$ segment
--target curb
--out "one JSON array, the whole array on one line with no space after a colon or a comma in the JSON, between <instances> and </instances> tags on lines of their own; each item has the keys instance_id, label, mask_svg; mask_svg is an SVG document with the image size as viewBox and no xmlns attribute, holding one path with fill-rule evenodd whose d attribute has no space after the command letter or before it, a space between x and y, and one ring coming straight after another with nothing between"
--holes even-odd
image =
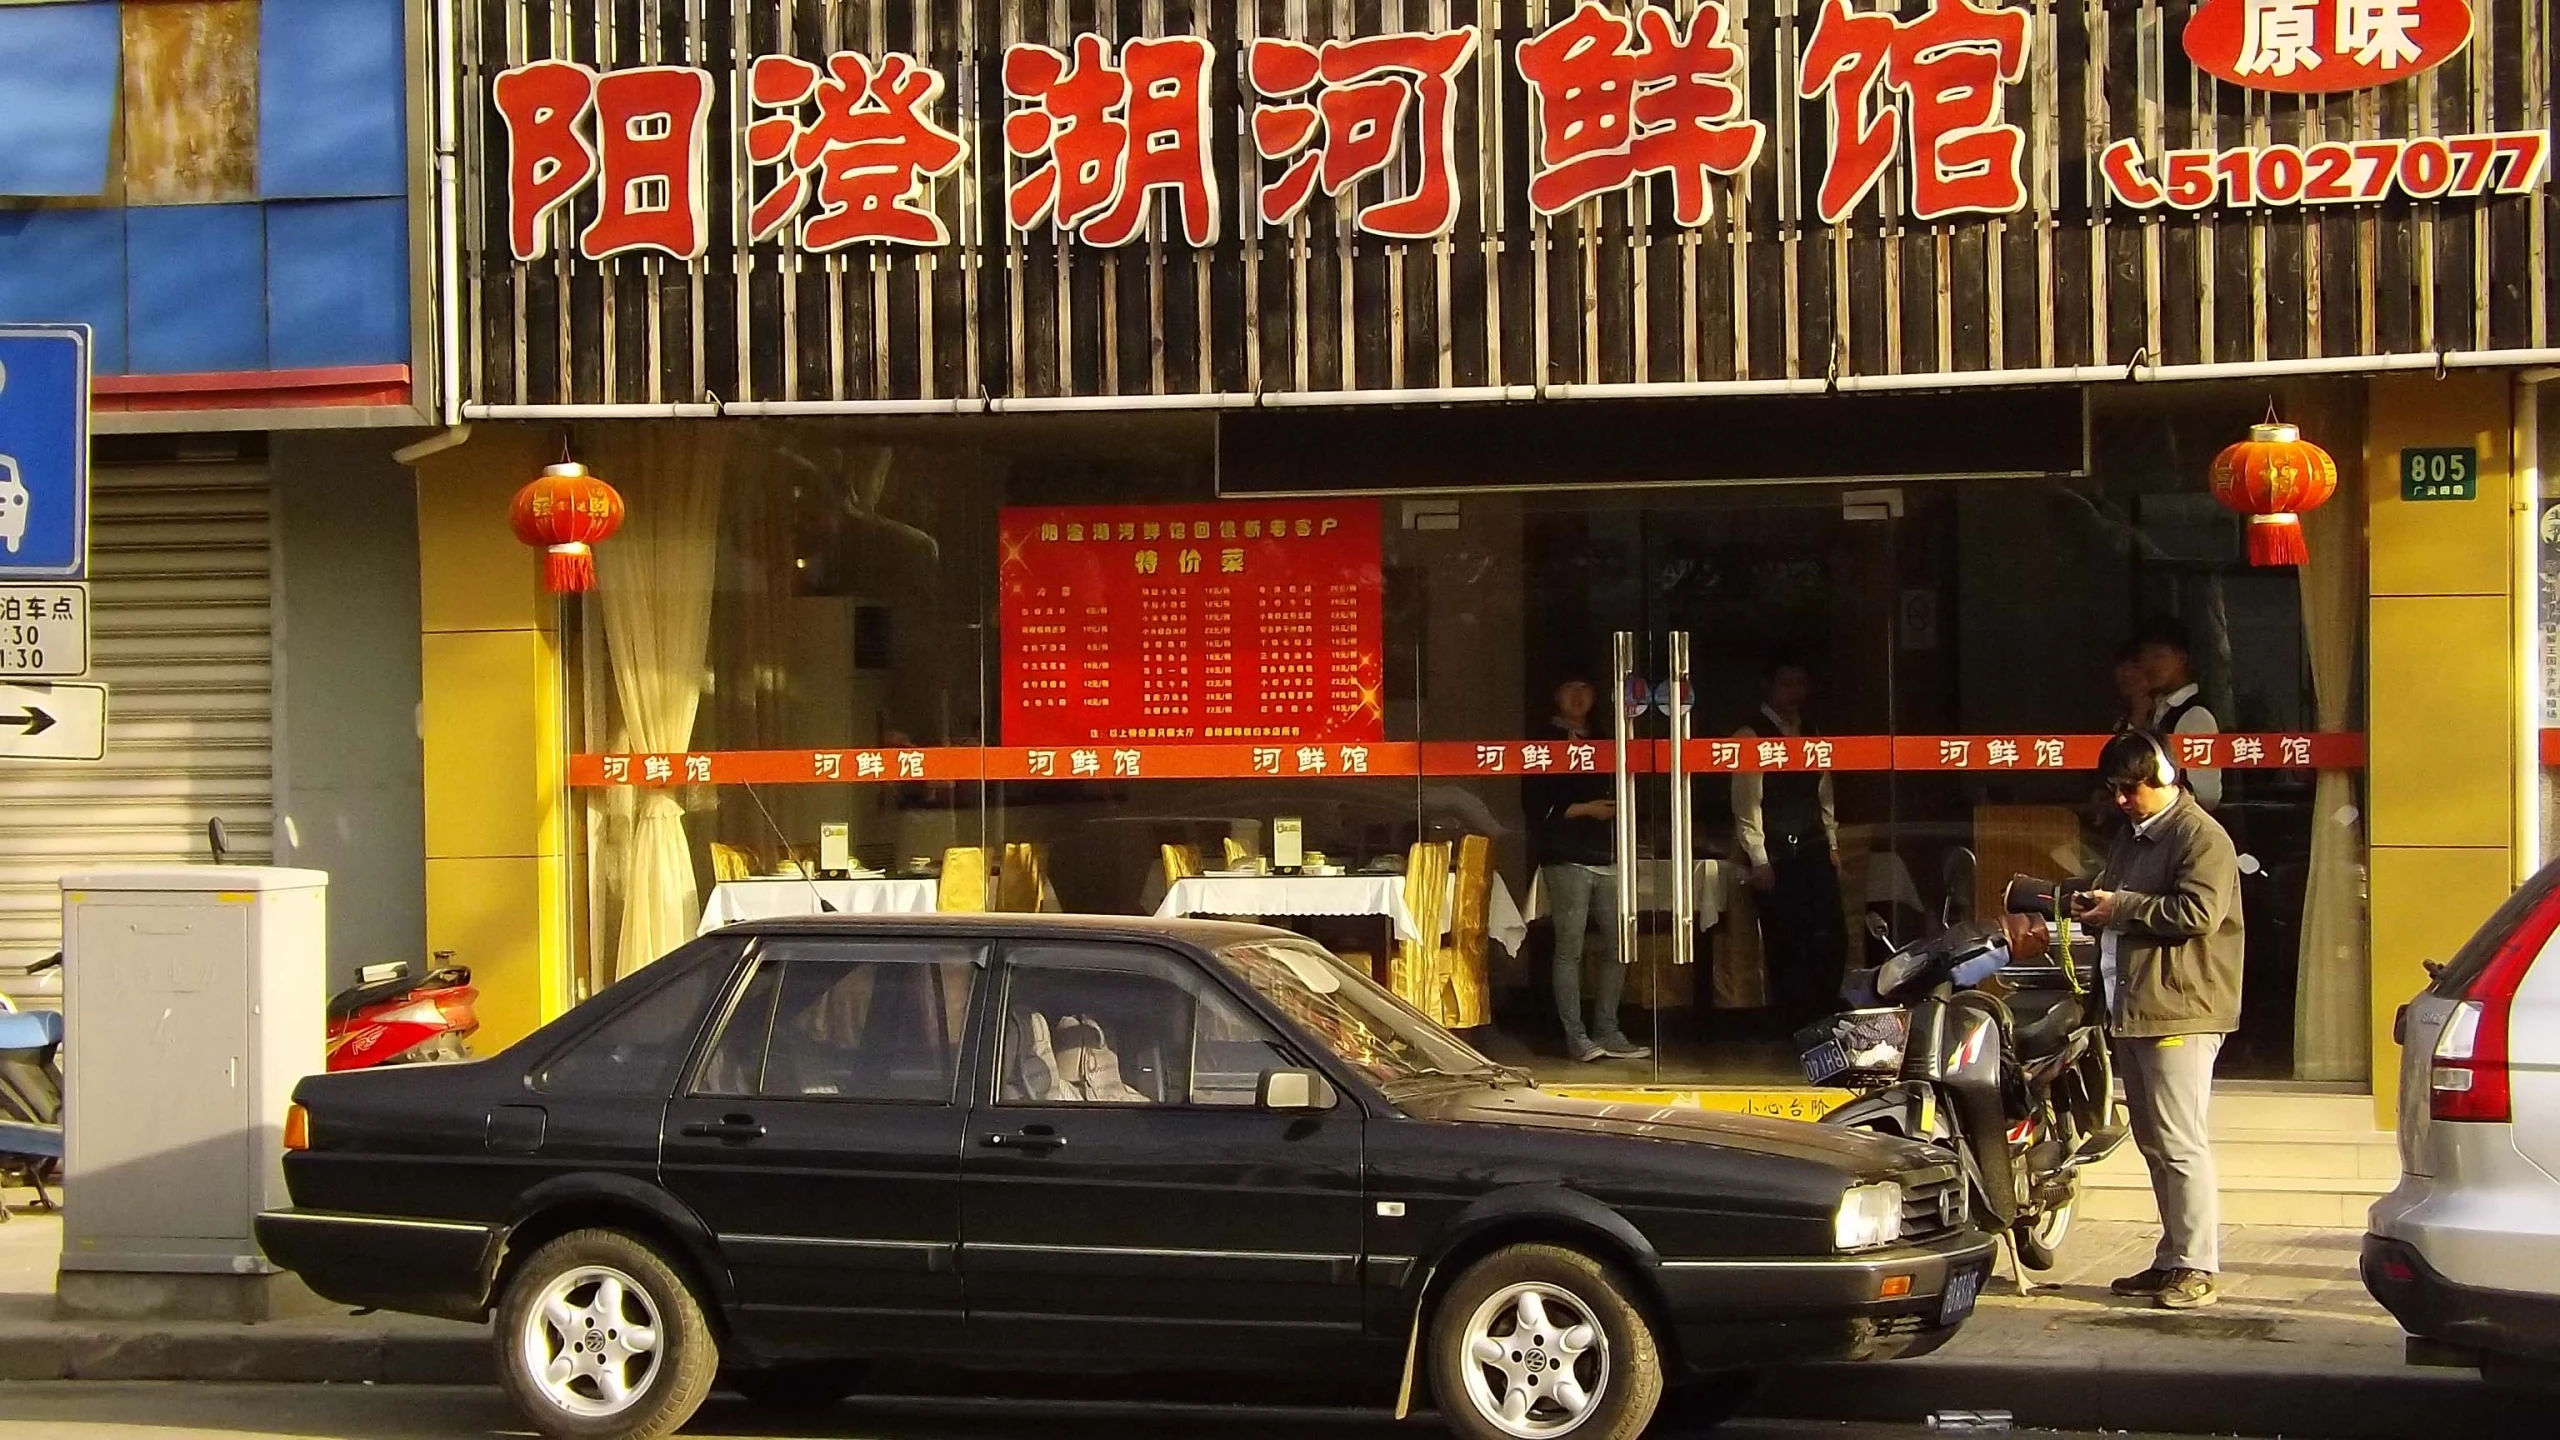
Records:
<instances>
[{"instance_id":1,"label":"curb","mask_svg":"<svg viewBox=\"0 0 2560 1440\"><path fill-rule=\"evenodd\" d=\"M2009 1410L2019 1428L2195 1435L2257 1434L2344 1440L2397 1440L2410 1435L2545 1436L2549 1418L2523 1396L2498 1389L2465 1372L2410 1367L2273 1370L2038 1358L1934 1358L1906 1363L1817 1365L1776 1373L1749 1411L1769 1419L1920 1424L1933 1410ZM205 1324L157 1328L0 1327L0 1381L187 1381L489 1386L494 1383L486 1330L458 1326L438 1334L354 1333ZM990 1404L1042 1403L1042 1391L998 1383L1009 1395ZM934 1402L953 1398L947 1392L882 1395L883 1400Z\"/></svg>"},{"instance_id":2,"label":"curb","mask_svg":"<svg viewBox=\"0 0 2560 1440\"><path fill-rule=\"evenodd\" d=\"M485 1385L493 1383L489 1343L484 1332L459 1329L452 1335L300 1332L209 1324L151 1329L76 1329L57 1326L0 1330L0 1381L205 1381Z\"/></svg>"},{"instance_id":3,"label":"curb","mask_svg":"<svg viewBox=\"0 0 2560 1440\"><path fill-rule=\"evenodd\" d=\"M2467 1372L2416 1367L2279 1370L2108 1362L2104 1359L1936 1358L1903 1364L1823 1364L1775 1374L1749 1410L1763 1418L1920 1424L1933 1410L2009 1410L2020 1429L2146 1432L2185 1435L2276 1435L2327 1440L2401 1440L2416 1435L2453 1434L2469 1437L2548 1436L2550 1413Z\"/></svg>"}]
</instances>

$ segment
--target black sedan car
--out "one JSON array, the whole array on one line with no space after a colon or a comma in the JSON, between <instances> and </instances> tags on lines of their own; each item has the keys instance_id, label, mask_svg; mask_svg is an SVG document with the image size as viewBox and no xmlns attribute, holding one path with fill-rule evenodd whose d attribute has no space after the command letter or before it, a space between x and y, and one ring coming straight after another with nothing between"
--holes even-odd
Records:
<instances>
[{"instance_id":1,"label":"black sedan car","mask_svg":"<svg viewBox=\"0 0 2560 1440\"><path fill-rule=\"evenodd\" d=\"M495 1321L502 1383L551 1436L642 1437L674 1431L721 1378L753 1398L823 1402L851 1390L866 1359L920 1357L1009 1368L1248 1368L1370 1374L1403 1414L1423 1387L1462 1436L1627 1440L1671 1391L1699 1418L1737 1402L1755 1370L1804 1359L1917 1355L1942 1345L1969 1314L1993 1257L1945 1151L1825 1126L1556 1097L1483 1056L1302 936L1246 925L998 915L818 918L737 926L702 937L491 1059L307 1078L287 1127L290 1207L258 1221L267 1254L342 1303Z\"/></svg>"}]
</instances>

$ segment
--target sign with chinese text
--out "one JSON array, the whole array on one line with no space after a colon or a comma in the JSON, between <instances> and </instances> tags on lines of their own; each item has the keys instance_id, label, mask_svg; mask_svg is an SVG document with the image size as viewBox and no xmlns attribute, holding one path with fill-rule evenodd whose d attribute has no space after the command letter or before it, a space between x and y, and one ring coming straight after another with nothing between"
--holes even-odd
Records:
<instances>
[{"instance_id":1,"label":"sign with chinese text","mask_svg":"<svg viewBox=\"0 0 2560 1440\"><path fill-rule=\"evenodd\" d=\"M2401 493L2403 501L2468 500L2477 499L2478 460L2476 447L2405 448L2401 452Z\"/></svg>"},{"instance_id":2,"label":"sign with chinese text","mask_svg":"<svg viewBox=\"0 0 2560 1440\"><path fill-rule=\"evenodd\" d=\"M1654 385L2237 362L2527 346L2553 329L2554 289L2481 280L2544 270L2530 213L2549 170L2549 94L2497 79L2486 55L2531 76L2550 69L2548 27L2521 22L2528 0L2205 0L2191 13L2001 0L1815 0L1775 13L1716 0L1544 0L1524 11L1475 7L1357 23L1340 10L1101 24L1000 0L847 17L822 44L759 0L645 36L603 0L502 0L461 20L484 91L470 117L467 270L483 288L467 334L477 413L562 404L1057 399L1386 389L1490 399ZM2305 104L2298 96L2379 91L2371 103Z\"/></svg>"},{"instance_id":3,"label":"sign with chinese text","mask_svg":"<svg viewBox=\"0 0 2560 1440\"><path fill-rule=\"evenodd\" d=\"M1616 747L1606 740L1360 741L1269 742L1098 741L866 750L777 750L650 754L585 754L570 756L569 783L584 787L669 787L682 785L1197 779L1364 779L1378 777L1528 778L1551 774L1614 774ZM2094 770L2106 735L1930 736L1851 735L1757 739L1693 738L1682 756L1687 773L2043 771L2069 773ZM2364 736L2355 732L2178 735L2174 750L2182 766L2253 770L2353 770L2365 765ZM1627 757L1633 774L1669 774L1669 741L1639 741Z\"/></svg>"},{"instance_id":4,"label":"sign with chinese text","mask_svg":"<svg viewBox=\"0 0 2560 1440\"><path fill-rule=\"evenodd\" d=\"M2377 87L2418 75L2449 60L2471 42L2475 21L2468 0L2204 0L2184 27L2182 45L2189 58L2216 78L2249 88L2284 93L2329 93Z\"/></svg>"},{"instance_id":5,"label":"sign with chinese text","mask_svg":"<svg viewBox=\"0 0 2560 1440\"><path fill-rule=\"evenodd\" d=\"M1007 508L999 523L1004 740L1010 745L1072 746L1095 742L1360 742L1383 736L1382 542L1376 502L1332 502ZM1088 774L1103 775L1098 751L1049 756L1053 770L1095 755Z\"/></svg>"},{"instance_id":6,"label":"sign with chinese text","mask_svg":"<svg viewBox=\"0 0 2560 1440\"><path fill-rule=\"evenodd\" d=\"M76 679L88 673L90 640L90 596L86 584L0 584L0 679Z\"/></svg>"}]
</instances>

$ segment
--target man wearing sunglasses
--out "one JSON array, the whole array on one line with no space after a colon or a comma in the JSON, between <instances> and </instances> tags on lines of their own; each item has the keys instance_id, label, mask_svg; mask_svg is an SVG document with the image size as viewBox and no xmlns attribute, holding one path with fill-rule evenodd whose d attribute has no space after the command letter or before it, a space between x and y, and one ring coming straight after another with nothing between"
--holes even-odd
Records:
<instances>
[{"instance_id":1,"label":"man wearing sunglasses","mask_svg":"<svg viewBox=\"0 0 2560 1440\"><path fill-rule=\"evenodd\" d=\"M2245 943L2237 855L2228 833L2183 786L2164 737L2146 729L2112 736L2100 754L2100 778L2127 825L2112 840L2097 886L2074 901L2074 917L2085 930L2099 934L2103 988L2118 1071L2123 1075L2134 1138L2147 1163L2164 1228L2153 1267L2113 1282L2113 1293L2180 1310L2206 1307L2218 1300L2218 1196L2208 1117L2214 1063L2225 1036L2238 1028Z\"/></svg>"}]
</instances>

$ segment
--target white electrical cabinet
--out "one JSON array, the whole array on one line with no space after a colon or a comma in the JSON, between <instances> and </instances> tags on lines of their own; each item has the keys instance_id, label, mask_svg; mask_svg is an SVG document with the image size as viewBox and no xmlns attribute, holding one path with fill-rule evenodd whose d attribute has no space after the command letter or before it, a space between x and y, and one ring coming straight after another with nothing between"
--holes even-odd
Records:
<instances>
[{"instance_id":1,"label":"white electrical cabinet","mask_svg":"<svg viewBox=\"0 0 2560 1440\"><path fill-rule=\"evenodd\" d=\"M274 1273L252 1237L257 1212L288 1203L281 1172L281 1130L294 1085L324 1067L327 874L316 870L216 865L92 870L63 876L66 1160L63 1270L252 1276Z\"/></svg>"}]
</instances>

